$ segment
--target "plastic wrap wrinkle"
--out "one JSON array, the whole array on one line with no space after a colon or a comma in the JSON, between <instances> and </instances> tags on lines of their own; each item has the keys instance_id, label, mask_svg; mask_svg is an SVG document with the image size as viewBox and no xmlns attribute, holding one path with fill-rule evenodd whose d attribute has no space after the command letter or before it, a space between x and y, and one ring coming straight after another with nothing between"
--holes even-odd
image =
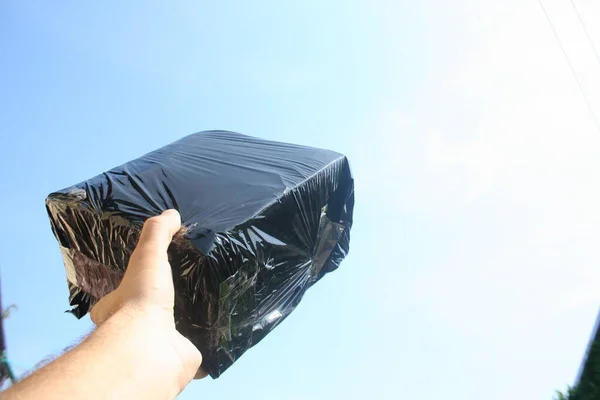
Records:
<instances>
[{"instance_id":1,"label":"plastic wrap wrinkle","mask_svg":"<svg viewBox=\"0 0 600 400\"><path fill-rule=\"evenodd\" d=\"M77 285L77 279L76 268L73 262L72 258L70 254L72 250L60 246L61 254L63 259L63 263L65 267L66 275L68 282L72 284Z\"/></svg>"},{"instance_id":2,"label":"plastic wrap wrinkle","mask_svg":"<svg viewBox=\"0 0 600 400\"><path fill-rule=\"evenodd\" d=\"M336 223L330 221L324 212L321 217L317 238L317 243L315 247L315 251L312 262L313 264L313 268L311 274L312 278L317 278L321 272L321 271L337 245L344 230L344 225Z\"/></svg>"},{"instance_id":3,"label":"plastic wrap wrinkle","mask_svg":"<svg viewBox=\"0 0 600 400\"><path fill-rule=\"evenodd\" d=\"M194 134L76 185L49 195L46 204L53 232L59 242L65 266L73 314L81 318L98 299L118 286L146 219L170 208L179 210L185 230L175 237L169 249L175 289L175 320L177 329L197 346L203 355L203 366L215 379L235 362L243 353L259 342L294 310L308 288L326 274L336 269L348 251L354 201L354 185L348 161L343 155L331 151L267 141L225 131L210 131Z\"/></svg>"},{"instance_id":4,"label":"plastic wrap wrinkle","mask_svg":"<svg viewBox=\"0 0 600 400\"><path fill-rule=\"evenodd\" d=\"M96 299L100 299L117 288L123 276L122 272L116 269L108 267L98 262L87 257L76 250L68 249L61 247L61 251L66 269L68 281Z\"/></svg>"}]
</instances>

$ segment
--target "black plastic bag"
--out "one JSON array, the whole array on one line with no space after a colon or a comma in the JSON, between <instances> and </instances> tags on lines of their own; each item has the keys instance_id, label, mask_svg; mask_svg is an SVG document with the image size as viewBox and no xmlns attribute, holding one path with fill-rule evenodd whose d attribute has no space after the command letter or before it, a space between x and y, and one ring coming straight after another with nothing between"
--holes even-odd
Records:
<instances>
[{"instance_id":1,"label":"black plastic bag","mask_svg":"<svg viewBox=\"0 0 600 400\"><path fill-rule=\"evenodd\" d=\"M46 204L53 231L60 245L66 269L73 315L81 318L97 300L118 286L145 220L173 207L180 212L185 233L175 238L169 250L175 288L175 319L177 329L197 346L203 356L203 366L215 379L294 310L307 289L325 274L337 268L348 251L354 201L354 185L347 158L335 152L262 140L227 131L207 131L189 136L77 185L48 195Z\"/></svg>"}]
</instances>

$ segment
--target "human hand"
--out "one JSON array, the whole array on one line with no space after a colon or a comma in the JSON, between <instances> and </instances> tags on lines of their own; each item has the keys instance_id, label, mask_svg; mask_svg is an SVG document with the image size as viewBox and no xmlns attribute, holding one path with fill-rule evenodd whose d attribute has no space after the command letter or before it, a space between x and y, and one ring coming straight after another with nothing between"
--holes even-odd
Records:
<instances>
[{"instance_id":1,"label":"human hand","mask_svg":"<svg viewBox=\"0 0 600 400\"><path fill-rule=\"evenodd\" d=\"M192 343L176 331L174 320L174 289L171 270L168 260L167 250L174 234L180 229L180 217L177 211L170 210L145 222L137 247L132 255L126 272L118 288L100 300L91 310L91 318L98 328L76 347L1 394L2 399L11 400L82 398L93 400L116 398L159 400L174 399L193 378L205 375L200 368L202 356Z\"/></svg>"},{"instance_id":2,"label":"human hand","mask_svg":"<svg viewBox=\"0 0 600 400\"><path fill-rule=\"evenodd\" d=\"M194 377L199 378L207 375L200 367L202 356L193 344L176 330L173 316L174 302L174 290L172 274L167 254L167 250L174 234L179 231L181 224L179 213L175 210L168 210L159 216L148 219L144 225L138 244L130 259L128 267L118 288L100 300L91 310L91 319L98 326L112 322L125 325L132 324L139 330L147 350L144 356L152 359L140 362L157 363L157 367L164 371L165 377L174 379L175 384L181 391Z\"/></svg>"}]
</instances>

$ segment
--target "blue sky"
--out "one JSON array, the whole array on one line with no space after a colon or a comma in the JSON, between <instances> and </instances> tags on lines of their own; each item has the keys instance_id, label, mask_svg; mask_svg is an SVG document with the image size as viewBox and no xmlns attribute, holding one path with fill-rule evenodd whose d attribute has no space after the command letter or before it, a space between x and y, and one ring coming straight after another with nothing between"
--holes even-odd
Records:
<instances>
[{"instance_id":1,"label":"blue sky","mask_svg":"<svg viewBox=\"0 0 600 400\"><path fill-rule=\"evenodd\" d=\"M2 180L0 246L3 301L20 307L6 322L9 355L19 374L49 355L56 354L92 328L88 319L78 321L63 312L68 307L66 281L58 247L51 233L44 206L46 194L88 178L195 131L226 129L266 138L328 148L348 154L355 172L357 203L350 255L341 268L312 288L294 314L219 379L194 382L179 398L310 399L350 398L465 399L546 399L575 378L599 305L600 178L600 136L537 1L477 1L336 1L106 2L96 6L73 1L57 3L8 0L0 4L0 120ZM600 116L600 68L568 1L544 0L595 111ZM588 0L577 2L592 36L600 47L599 7Z\"/></svg>"}]
</instances>

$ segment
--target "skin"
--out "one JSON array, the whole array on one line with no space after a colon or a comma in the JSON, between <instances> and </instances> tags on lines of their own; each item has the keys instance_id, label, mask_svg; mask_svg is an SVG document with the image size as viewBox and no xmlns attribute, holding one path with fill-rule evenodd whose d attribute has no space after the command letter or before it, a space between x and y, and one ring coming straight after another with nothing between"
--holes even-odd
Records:
<instances>
[{"instance_id":1,"label":"skin","mask_svg":"<svg viewBox=\"0 0 600 400\"><path fill-rule=\"evenodd\" d=\"M176 210L168 210L161 215L147 220L120 286L97 303L91 311L91 318L98 328L78 346L1 394L2 400L57 399L174 399L194 377L198 378L207 375L199 368L202 361L202 355L191 342L176 331L173 317L174 289L167 251L173 236L181 228L180 216Z\"/></svg>"}]
</instances>

